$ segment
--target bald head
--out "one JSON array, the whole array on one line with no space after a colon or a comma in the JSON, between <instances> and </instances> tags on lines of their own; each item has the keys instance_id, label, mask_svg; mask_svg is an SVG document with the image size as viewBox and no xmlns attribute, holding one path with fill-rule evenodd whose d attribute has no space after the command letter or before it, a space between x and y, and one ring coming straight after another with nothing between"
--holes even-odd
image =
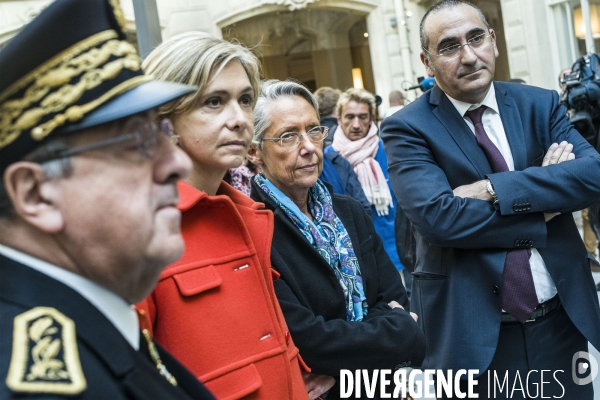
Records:
<instances>
[{"instance_id":1,"label":"bald head","mask_svg":"<svg viewBox=\"0 0 600 400\"><path fill-rule=\"evenodd\" d=\"M389 100L390 106L397 106L404 105L404 97L403 93L397 90L395 90L390 92L389 96Z\"/></svg>"}]
</instances>

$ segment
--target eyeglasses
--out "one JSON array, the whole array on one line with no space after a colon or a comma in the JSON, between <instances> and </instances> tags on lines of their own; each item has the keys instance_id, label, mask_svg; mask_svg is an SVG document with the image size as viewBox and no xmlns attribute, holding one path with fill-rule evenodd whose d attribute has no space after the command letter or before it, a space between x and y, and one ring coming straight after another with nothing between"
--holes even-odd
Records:
<instances>
[{"instance_id":1,"label":"eyeglasses","mask_svg":"<svg viewBox=\"0 0 600 400\"><path fill-rule=\"evenodd\" d=\"M69 157L86 152L110 146L121 143L131 142L135 144L140 155L146 158L150 158L154 157L158 143L158 134L164 134L167 138L171 137L173 130L171 121L168 119L162 119L158 125L153 121L147 119L142 123L137 125L134 132L82 146L71 148L51 150L40 159L35 161L41 163L57 159Z\"/></svg>"},{"instance_id":2,"label":"eyeglasses","mask_svg":"<svg viewBox=\"0 0 600 400\"><path fill-rule=\"evenodd\" d=\"M308 131L304 134L301 134L289 132L283 133L280 137L276 138L261 138L261 141L278 141L281 146L285 148L291 149L297 147L301 141L301 137L305 135L309 138L312 143L317 143L321 142L328 136L329 128L324 126L316 126Z\"/></svg>"},{"instance_id":3,"label":"eyeglasses","mask_svg":"<svg viewBox=\"0 0 600 400\"><path fill-rule=\"evenodd\" d=\"M485 48L492 42L491 37L491 33L483 33L469 39L463 46L458 44L446 47L440 50L438 54L431 53L427 49L423 47L424 51L431 55L435 55L441 58L448 60L456 58L460 55L460 50L466 46L469 46L473 51L477 51L481 50Z\"/></svg>"}]
</instances>

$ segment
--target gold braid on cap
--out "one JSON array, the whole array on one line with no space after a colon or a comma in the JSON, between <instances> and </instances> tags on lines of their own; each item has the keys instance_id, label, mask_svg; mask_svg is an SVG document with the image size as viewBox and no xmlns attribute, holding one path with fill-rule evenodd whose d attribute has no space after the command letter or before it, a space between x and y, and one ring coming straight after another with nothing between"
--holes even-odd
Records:
<instances>
[{"instance_id":1,"label":"gold braid on cap","mask_svg":"<svg viewBox=\"0 0 600 400\"><path fill-rule=\"evenodd\" d=\"M112 8L114 16L122 31L125 32L125 26L126 22L124 14L120 5L120 0L109 0L109 3Z\"/></svg>"},{"instance_id":2,"label":"gold braid on cap","mask_svg":"<svg viewBox=\"0 0 600 400\"><path fill-rule=\"evenodd\" d=\"M68 121L75 122L110 99L150 79L147 75L138 75L115 86L98 98L86 104L74 105L86 92L116 77L125 69L140 71L141 63L134 47L129 43L118 39L118 34L113 30L107 30L85 39L67 49L43 64L8 88L0 94L0 149L12 143L22 132L30 130L33 140L42 140L55 129ZM3 101L25 87L24 97ZM48 114L56 114L50 120L38 125L39 121ZM113 61L107 62L111 57L119 57ZM78 82L68 83L78 77Z\"/></svg>"}]
</instances>

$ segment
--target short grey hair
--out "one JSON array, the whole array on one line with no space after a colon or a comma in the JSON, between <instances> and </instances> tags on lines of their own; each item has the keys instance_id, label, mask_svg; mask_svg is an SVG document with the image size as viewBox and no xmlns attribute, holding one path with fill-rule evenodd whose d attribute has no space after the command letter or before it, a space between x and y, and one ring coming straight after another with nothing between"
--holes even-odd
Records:
<instances>
[{"instance_id":1,"label":"short grey hair","mask_svg":"<svg viewBox=\"0 0 600 400\"><path fill-rule=\"evenodd\" d=\"M314 109L317 116L319 115L319 107L316 99L309 89L302 85L294 81L290 80L282 81L274 79L262 82L260 93L254 111L254 132L252 144L259 148L261 147L261 140L265 133L271 125L270 112L270 104L275 101L281 98L298 96L304 98Z\"/></svg>"}]
</instances>

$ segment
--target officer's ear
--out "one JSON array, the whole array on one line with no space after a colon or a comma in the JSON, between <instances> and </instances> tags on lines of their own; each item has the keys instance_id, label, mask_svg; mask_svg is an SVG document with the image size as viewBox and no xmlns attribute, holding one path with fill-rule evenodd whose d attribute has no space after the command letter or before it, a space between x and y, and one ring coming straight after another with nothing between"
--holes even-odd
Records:
<instances>
[{"instance_id":1,"label":"officer's ear","mask_svg":"<svg viewBox=\"0 0 600 400\"><path fill-rule=\"evenodd\" d=\"M4 183L6 192L13 206L15 213L19 218L40 230L47 233L56 233L62 230L65 223L61 212L55 205L60 190L56 180L50 180L40 165L32 162L21 161L9 165L4 173Z\"/></svg>"}]
</instances>

